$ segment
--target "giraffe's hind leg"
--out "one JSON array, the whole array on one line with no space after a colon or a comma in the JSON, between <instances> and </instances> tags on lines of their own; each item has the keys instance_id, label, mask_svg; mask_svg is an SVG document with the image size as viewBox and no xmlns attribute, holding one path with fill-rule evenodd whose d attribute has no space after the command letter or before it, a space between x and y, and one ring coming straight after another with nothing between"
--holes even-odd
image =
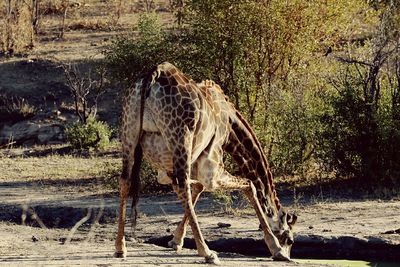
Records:
<instances>
[{"instance_id":1,"label":"giraffe's hind leg","mask_svg":"<svg viewBox=\"0 0 400 267\"><path fill-rule=\"evenodd\" d=\"M174 234L172 240L168 242L168 246L172 248L177 251L179 251L183 248L184 238L186 234L187 226L189 222L189 219L186 213L185 214L182 220L174 232ZM196 181L195 180L192 184L191 182L192 188L191 187L192 193L192 199L193 207L195 206L200 195L204 190L204 186L200 183Z\"/></svg>"},{"instance_id":2,"label":"giraffe's hind leg","mask_svg":"<svg viewBox=\"0 0 400 267\"><path fill-rule=\"evenodd\" d=\"M130 181L125 177L121 177L119 180L120 203L119 209L118 228L117 237L115 243L115 252L114 256L118 258L125 258L127 253L124 231L125 227L126 210L128 194L129 193Z\"/></svg>"}]
</instances>

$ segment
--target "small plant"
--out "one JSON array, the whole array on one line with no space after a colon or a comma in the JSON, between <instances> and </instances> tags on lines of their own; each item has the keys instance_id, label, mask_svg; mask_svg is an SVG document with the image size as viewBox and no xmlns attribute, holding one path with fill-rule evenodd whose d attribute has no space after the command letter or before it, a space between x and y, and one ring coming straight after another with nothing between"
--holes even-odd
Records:
<instances>
[{"instance_id":1,"label":"small plant","mask_svg":"<svg viewBox=\"0 0 400 267\"><path fill-rule=\"evenodd\" d=\"M221 191L214 191L216 192L212 192L212 196L215 201L220 204L224 205L224 211L226 211L231 210L233 202L233 199L230 193L229 192Z\"/></svg>"},{"instance_id":2,"label":"small plant","mask_svg":"<svg viewBox=\"0 0 400 267\"><path fill-rule=\"evenodd\" d=\"M302 192L298 193L296 193L296 189L294 186L293 191L293 202L295 207L299 207L302 199L303 199L304 195Z\"/></svg>"},{"instance_id":3,"label":"small plant","mask_svg":"<svg viewBox=\"0 0 400 267\"><path fill-rule=\"evenodd\" d=\"M28 119L32 117L36 114L36 109L25 100L24 98L11 96L11 97L1 93L0 98L0 121L4 122L8 122L15 123L22 120Z\"/></svg>"},{"instance_id":4,"label":"small plant","mask_svg":"<svg viewBox=\"0 0 400 267\"><path fill-rule=\"evenodd\" d=\"M168 185L162 185L157 182L157 170L152 167L148 161L143 160L141 167L140 178L141 176L141 192L148 194L151 193L161 193L170 191L171 187ZM118 181L121 174L122 166L122 161L120 162L114 162L112 163L108 162L103 165L102 169L100 176L104 179L104 183L109 187L115 190L118 190L119 181Z\"/></svg>"},{"instance_id":5,"label":"small plant","mask_svg":"<svg viewBox=\"0 0 400 267\"><path fill-rule=\"evenodd\" d=\"M102 167L102 171L100 173L100 177L104 179L103 180L106 186L114 190L118 190L119 184L119 178L121 173L122 167L122 161L118 161L120 162L105 162Z\"/></svg>"},{"instance_id":6,"label":"small plant","mask_svg":"<svg viewBox=\"0 0 400 267\"><path fill-rule=\"evenodd\" d=\"M99 149L103 149L108 146L110 137L112 133L112 131L108 125L104 122L98 121L91 117L84 123L79 121L71 125L66 127L66 132L67 138L73 148L80 149L87 149L92 148Z\"/></svg>"},{"instance_id":7,"label":"small plant","mask_svg":"<svg viewBox=\"0 0 400 267\"><path fill-rule=\"evenodd\" d=\"M141 176L141 184L142 192L147 194L154 193L163 193L171 191L171 186L169 185L163 185L158 183L157 180L157 176L158 172L148 161L144 160L143 161L141 167L140 178Z\"/></svg>"}]
</instances>

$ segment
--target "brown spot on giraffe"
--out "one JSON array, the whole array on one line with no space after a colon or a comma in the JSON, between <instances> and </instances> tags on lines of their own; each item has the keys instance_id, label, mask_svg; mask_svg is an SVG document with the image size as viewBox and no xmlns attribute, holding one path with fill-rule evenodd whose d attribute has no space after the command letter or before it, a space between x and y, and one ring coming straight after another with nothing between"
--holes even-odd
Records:
<instances>
[{"instance_id":1,"label":"brown spot on giraffe","mask_svg":"<svg viewBox=\"0 0 400 267\"><path fill-rule=\"evenodd\" d=\"M130 88L124 101L121 138L123 153L123 169L120 181L120 207L116 245L116 256L126 256L124 233L126 201L128 195L133 196L133 204L137 204L139 193L138 167L143 155L159 169L158 181L171 184L178 197L181 201L185 211L182 221L177 228L169 245L177 250L182 247L187 225L191 226L199 255L205 257L207 263L219 263L217 254L209 249L200 230L194 207L199 196L205 190L211 191L217 189L233 190L238 189L243 190L253 206L260 221L260 225L264 232L265 241L274 258L280 260L289 260L291 246L293 242L293 226L296 220L295 215L288 215L282 208L276 193L266 157L256 136L247 122L228 100L219 86L211 81L207 80L197 84L173 65L167 62L157 66L149 73L137 81L134 87ZM233 176L224 169L223 153L230 153L240 169L240 177Z\"/></svg>"}]
</instances>

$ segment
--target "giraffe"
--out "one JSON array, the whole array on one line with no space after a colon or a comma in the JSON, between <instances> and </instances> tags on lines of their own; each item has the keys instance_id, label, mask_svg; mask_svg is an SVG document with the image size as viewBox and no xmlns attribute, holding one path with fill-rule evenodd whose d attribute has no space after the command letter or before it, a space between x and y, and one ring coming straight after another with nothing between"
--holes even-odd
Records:
<instances>
[{"instance_id":1,"label":"giraffe","mask_svg":"<svg viewBox=\"0 0 400 267\"><path fill-rule=\"evenodd\" d=\"M212 81L207 80L197 84L172 64L165 62L155 67L146 75L139 79L128 91L123 103L122 128L121 134L123 163L122 173L119 180L120 192L120 205L117 236L115 244L115 257L125 257L127 253L124 234L127 198L132 195L133 224L135 227L137 214L136 209L139 197L139 173L141 160L144 156L159 169L157 180L163 184L170 184L184 206L184 216L168 245L179 252L182 247L187 225L191 226L198 253L208 263L220 264L217 254L209 249L200 230L194 207L202 191L212 191L217 189L232 190L238 189L243 191L254 208L264 234L265 242L275 260L290 260L290 250L293 243L293 227L297 219L296 215L287 213L282 206L276 194L271 171L261 146L253 130L243 117L228 100L219 86ZM240 177L233 176L224 169L223 156L225 152L230 154L240 169Z\"/></svg>"}]
</instances>

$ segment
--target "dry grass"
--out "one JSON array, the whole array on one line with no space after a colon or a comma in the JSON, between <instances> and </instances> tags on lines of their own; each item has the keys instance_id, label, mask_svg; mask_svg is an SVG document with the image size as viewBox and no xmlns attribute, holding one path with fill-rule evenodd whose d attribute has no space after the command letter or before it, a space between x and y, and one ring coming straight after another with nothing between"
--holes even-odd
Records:
<instances>
[{"instance_id":1,"label":"dry grass","mask_svg":"<svg viewBox=\"0 0 400 267\"><path fill-rule=\"evenodd\" d=\"M74 30L72 31L81 30L86 30L97 31L99 30L106 31L111 29L110 23L107 22L109 21L104 20L92 19L90 20L86 19L84 20L79 20L71 22L68 26L68 30Z\"/></svg>"},{"instance_id":2,"label":"dry grass","mask_svg":"<svg viewBox=\"0 0 400 267\"><path fill-rule=\"evenodd\" d=\"M104 193L118 192L118 181L122 167L122 162L120 154L121 147L119 142L112 141L108 147L100 151L76 151L65 145L37 146L29 149L25 148L12 148L0 150L0 185L3 183L23 183L39 185L53 185L58 187L64 191L69 190L77 190ZM170 191L170 187L158 184L155 177L157 173L145 160L142 165L142 169L141 176L143 193L158 193Z\"/></svg>"},{"instance_id":3,"label":"dry grass","mask_svg":"<svg viewBox=\"0 0 400 267\"><path fill-rule=\"evenodd\" d=\"M105 179L104 175L107 171L108 166L113 165L118 165L122 159L112 156L98 156L94 154L93 156L65 155L52 154L45 156L24 156L22 149L10 149L0 154L0 169L2 170L0 174L0 182L31 182L71 180L79 181L80 180L96 178L100 180ZM35 148L39 153L41 148Z\"/></svg>"},{"instance_id":4,"label":"dry grass","mask_svg":"<svg viewBox=\"0 0 400 267\"><path fill-rule=\"evenodd\" d=\"M0 176L0 181L4 182L15 181L30 181L45 180L49 179L54 180L67 179L65 180L74 179L86 179L96 177L100 177L104 167L105 163L116 162L121 160L114 158L104 158L100 157L96 158L84 158L72 156L66 156L52 155L44 158L32 157L26 158L22 157L14 158L2 158L0 162L0 168L2 172Z\"/></svg>"}]
</instances>

